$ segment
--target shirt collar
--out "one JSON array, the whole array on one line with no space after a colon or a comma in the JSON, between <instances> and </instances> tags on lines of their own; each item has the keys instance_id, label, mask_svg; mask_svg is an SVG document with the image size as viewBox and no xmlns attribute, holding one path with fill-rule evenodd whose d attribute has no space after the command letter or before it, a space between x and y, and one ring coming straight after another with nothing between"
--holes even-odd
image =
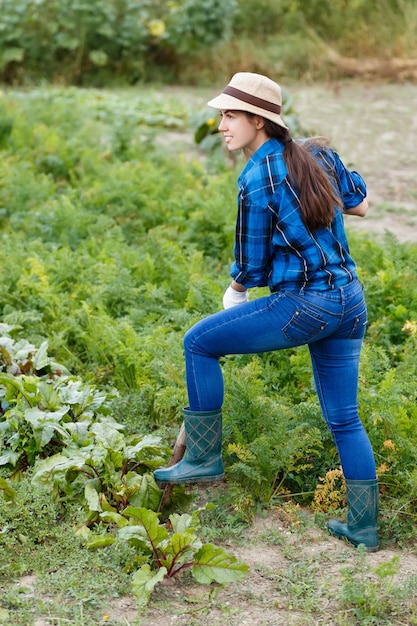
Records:
<instances>
[{"instance_id":1,"label":"shirt collar","mask_svg":"<svg viewBox=\"0 0 417 626\"><path fill-rule=\"evenodd\" d=\"M283 144L278 140L274 138L270 138L264 143L255 151L246 164L239 177L239 184L244 177L253 166L257 164L270 154L275 153L282 153L283 149Z\"/></svg>"}]
</instances>

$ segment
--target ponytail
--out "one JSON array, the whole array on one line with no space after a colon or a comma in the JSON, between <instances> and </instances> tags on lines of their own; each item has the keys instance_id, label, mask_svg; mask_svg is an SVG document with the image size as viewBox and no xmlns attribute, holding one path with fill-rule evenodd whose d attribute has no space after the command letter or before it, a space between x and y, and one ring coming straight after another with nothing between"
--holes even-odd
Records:
<instances>
[{"instance_id":1,"label":"ponytail","mask_svg":"<svg viewBox=\"0 0 417 626\"><path fill-rule=\"evenodd\" d=\"M299 143L292 140L288 129L274 123L269 120L265 119L265 131L269 137L278 139L284 144L283 157L287 168L289 181L297 193L302 220L307 228L312 231L329 226L334 218L336 206L342 208L342 202L328 175L312 154L313 149L327 148L327 141L322 138L309 139L303 143Z\"/></svg>"}]
</instances>

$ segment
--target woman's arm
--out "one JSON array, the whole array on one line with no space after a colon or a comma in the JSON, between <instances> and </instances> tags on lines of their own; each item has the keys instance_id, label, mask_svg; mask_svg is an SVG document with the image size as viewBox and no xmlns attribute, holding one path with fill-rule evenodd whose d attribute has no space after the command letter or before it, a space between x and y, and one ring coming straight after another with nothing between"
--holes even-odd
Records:
<instances>
[{"instance_id":1,"label":"woman's arm","mask_svg":"<svg viewBox=\"0 0 417 626\"><path fill-rule=\"evenodd\" d=\"M267 200L264 205L250 204L240 201L238 210L235 239L234 254L235 260L231 268L231 276L234 280L233 287L236 291L248 288L266 286L268 282L268 278L270 259L270 244L273 232L273 223L274 217L272 213L267 207Z\"/></svg>"},{"instance_id":2,"label":"woman's arm","mask_svg":"<svg viewBox=\"0 0 417 626\"><path fill-rule=\"evenodd\" d=\"M246 290L246 288L242 285L234 280L232 280L231 286L235 291L240 292L245 292Z\"/></svg>"},{"instance_id":3,"label":"woman's arm","mask_svg":"<svg viewBox=\"0 0 417 626\"><path fill-rule=\"evenodd\" d=\"M369 206L366 198L364 198L362 202L359 204L353 207L348 209L344 209L343 212L345 214L356 215L362 217L364 217L367 213Z\"/></svg>"}]
</instances>

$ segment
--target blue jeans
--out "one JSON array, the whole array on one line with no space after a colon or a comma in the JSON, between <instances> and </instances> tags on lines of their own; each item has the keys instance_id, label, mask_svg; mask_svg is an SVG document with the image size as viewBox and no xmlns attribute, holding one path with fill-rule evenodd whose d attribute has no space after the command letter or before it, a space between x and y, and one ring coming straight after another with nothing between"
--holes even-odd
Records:
<instances>
[{"instance_id":1,"label":"blue jeans","mask_svg":"<svg viewBox=\"0 0 417 626\"><path fill-rule=\"evenodd\" d=\"M222 408L224 393L224 384L219 358L226 355L258 353L283 349L308 344L311 358L315 383L322 411L337 446L345 478L355 480L372 479L376 477L374 456L370 442L358 415L357 396L359 359L367 321L367 311L361 284L356 280L346 286L332 290L295 292L281 291L214 314L196 323L186 334L184 338L187 389L190 411L209 411Z\"/></svg>"}]
</instances>

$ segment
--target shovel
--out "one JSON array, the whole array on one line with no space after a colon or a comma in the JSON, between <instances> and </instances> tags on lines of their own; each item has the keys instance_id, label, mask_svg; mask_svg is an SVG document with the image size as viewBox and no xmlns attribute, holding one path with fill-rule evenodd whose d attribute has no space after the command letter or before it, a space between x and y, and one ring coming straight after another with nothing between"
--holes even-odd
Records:
<instances>
[{"instance_id":1,"label":"shovel","mask_svg":"<svg viewBox=\"0 0 417 626\"><path fill-rule=\"evenodd\" d=\"M169 467L175 464L180 461L183 457L185 453L186 449L186 445L185 426L183 422L176 440L171 457L167 465ZM173 489L174 484L165 484L165 485L161 499L158 509L158 513L162 510L166 503L169 499Z\"/></svg>"}]
</instances>

